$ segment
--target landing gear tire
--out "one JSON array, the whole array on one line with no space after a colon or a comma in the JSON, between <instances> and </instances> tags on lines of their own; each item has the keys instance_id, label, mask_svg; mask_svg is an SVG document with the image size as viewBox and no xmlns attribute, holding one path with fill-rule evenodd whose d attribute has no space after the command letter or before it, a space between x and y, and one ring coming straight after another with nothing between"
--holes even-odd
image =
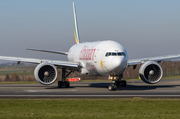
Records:
<instances>
[{"instance_id":1,"label":"landing gear tire","mask_svg":"<svg viewBox=\"0 0 180 119\"><path fill-rule=\"evenodd\" d=\"M117 90L117 86L118 85L114 84L114 90Z\"/></svg>"},{"instance_id":2,"label":"landing gear tire","mask_svg":"<svg viewBox=\"0 0 180 119\"><path fill-rule=\"evenodd\" d=\"M113 86L111 85L109 85L108 90L111 91L113 90Z\"/></svg>"},{"instance_id":3,"label":"landing gear tire","mask_svg":"<svg viewBox=\"0 0 180 119\"><path fill-rule=\"evenodd\" d=\"M62 81L58 81L58 88L63 88L61 87L69 88L70 86L70 85L69 81L65 81L65 80L73 71L72 70L69 72L65 70L67 69L63 68L62 71Z\"/></svg>"},{"instance_id":4,"label":"landing gear tire","mask_svg":"<svg viewBox=\"0 0 180 119\"><path fill-rule=\"evenodd\" d=\"M65 81L64 84L65 88L69 88L70 87L70 83L67 81Z\"/></svg>"},{"instance_id":5,"label":"landing gear tire","mask_svg":"<svg viewBox=\"0 0 180 119\"><path fill-rule=\"evenodd\" d=\"M120 86L122 87L126 87L126 81L124 80L122 81L120 81Z\"/></svg>"},{"instance_id":6,"label":"landing gear tire","mask_svg":"<svg viewBox=\"0 0 180 119\"><path fill-rule=\"evenodd\" d=\"M110 84L108 88L109 91L112 91L117 90L117 85L115 84Z\"/></svg>"},{"instance_id":7,"label":"landing gear tire","mask_svg":"<svg viewBox=\"0 0 180 119\"><path fill-rule=\"evenodd\" d=\"M62 82L63 81L58 81L58 88L63 88L61 87L69 88L70 87L70 83L68 81Z\"/></svg>"},{"instance_id":8,"label":"landing gear tire","mask_svg":"<svg viewBox=\"0 0 180 119\"><path fill-rule=\"evenodd\" d=\"M58 81L58 88L62 88L62 81Z\"/></svg>"}]
</instances>

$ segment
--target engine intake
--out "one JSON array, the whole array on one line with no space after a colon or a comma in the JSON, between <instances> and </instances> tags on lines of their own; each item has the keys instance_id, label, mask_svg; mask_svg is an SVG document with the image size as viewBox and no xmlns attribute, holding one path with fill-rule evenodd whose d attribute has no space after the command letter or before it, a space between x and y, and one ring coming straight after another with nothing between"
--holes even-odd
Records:
<instances>
[{"instance_id":1,"label":"engine intake","mask_svg":"<svg viewBox=\"0 0 180 119\"><path fill-rule=\"evenodd\" d=\"M57 71L56 67L52 64L47 62L44 62L40 64L36 66L36 67L34 71L34 75L36 80L40 83L45 85L49 85L55 82L57 78Z\"/></svg>"},{"instance_id":2,"label":"engine intake","mask_svg":"<svg viewBox=\"0 0 180 119\"><path fill-rule=\"evenodd\" d=\"M161 66L156 62L152 61L148 61L146 62L140 67L139 71L139 75L141 79L145 82L150 84L154 84L160 81L163 75L163 71Z\"/></svg>"}]
</instances>

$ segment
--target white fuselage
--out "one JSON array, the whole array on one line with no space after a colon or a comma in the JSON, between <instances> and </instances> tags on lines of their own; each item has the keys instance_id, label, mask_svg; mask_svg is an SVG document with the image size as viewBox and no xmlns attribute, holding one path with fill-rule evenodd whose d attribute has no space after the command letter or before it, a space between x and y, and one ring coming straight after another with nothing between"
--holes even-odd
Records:
<instances>
[{"instance_id":1,"label":"white fuselage","mask_svg":"<svg viewBox=\"0 0 180 119\"><path fill-rule=\"evenodd\" d=\"M95 42L91 42L76 44L72 46L69 50L68 55L68 60L72 62L79 62L82 67L80 72L81 74L94 75L100 75L104 76L113 75L119 75L123 73L127 66L127 60L128 58L127 53L125 49L122 45L117 42L113 41L99 41Z\"/></svg>"}]
</instances>

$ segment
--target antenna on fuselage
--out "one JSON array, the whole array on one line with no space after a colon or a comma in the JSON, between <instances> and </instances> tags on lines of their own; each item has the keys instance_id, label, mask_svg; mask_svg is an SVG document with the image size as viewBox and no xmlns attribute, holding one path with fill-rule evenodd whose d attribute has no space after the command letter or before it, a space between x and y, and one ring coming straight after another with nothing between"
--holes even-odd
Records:
<instances>
[{"instance_id":1,"label":"antenna on fuselage","mask_svg":"<svg viewBox=\"0 0 180 119\"><path fill-rule=\"evenodd\" d=\"M75 43L78 44L79 44L80 41L79 36L78 30L77 19L76 15L74 1L73 3L73 7L74 21L74 33Z\"/></svg>"}]
</instances>

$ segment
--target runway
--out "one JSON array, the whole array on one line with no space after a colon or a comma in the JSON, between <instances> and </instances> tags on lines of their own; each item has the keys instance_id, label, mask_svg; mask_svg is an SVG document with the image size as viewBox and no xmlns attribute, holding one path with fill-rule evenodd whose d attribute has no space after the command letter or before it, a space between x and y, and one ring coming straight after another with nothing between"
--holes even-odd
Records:
<instances>
[{"instance_id":1,"label":"runway","mask_svg":"<svg viewBox=\"0 0 180 119\"><path fill-rule=\"evenodd\" d=\"M52 85L46 86L39 84L0 84L0 98L180 98L180 79L162 79L159 83L155 84L147 84L140 80L131 81L127 81L127 87L119 87L118 90L114 91L109 91L107 88L110 83L109 81L101 82L76 82L70 83L70 88L57 88L57 83L56 83Z\"/></svg>"}]
</instances>

